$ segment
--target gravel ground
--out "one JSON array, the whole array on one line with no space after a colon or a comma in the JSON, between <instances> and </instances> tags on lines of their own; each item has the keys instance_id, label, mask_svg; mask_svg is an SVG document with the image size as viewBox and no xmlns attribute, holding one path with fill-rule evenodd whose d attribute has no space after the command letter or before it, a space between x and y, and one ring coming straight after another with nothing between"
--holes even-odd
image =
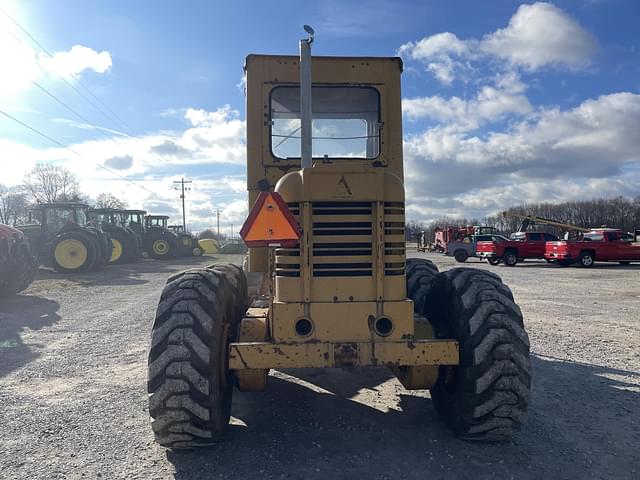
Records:
<instances>
[{"instance_id":1,"label":"gravel ground","mask_svg":"<svg viewBox=\"0 0 640 480\"><path fill-rule=\"evenodd\" d=\"M178 260L166 263L147 261L68 278L43 269L30 289L12 300L0 300L0 477L10 479L97 478L328 478L640 478L640 266L598 265L592 269L560 268L533 261L510 268L469 260L465 266L495 270L510 285L523 311L533 351L533 400L528 423L509 445L467 443L454 438L437 419L427 392L407 392L385 369L334 370L292 370L272 373L266 393L235 394L232 425L225 443L210 449L184 453L168 452L154 444L147 414L146 361L150 327L162 286L170 273L214 261L240 261L236 255ZM417 254L433 259L442 270L455 267L453 259L435 254Z\"/></svg>"}]
</instances>

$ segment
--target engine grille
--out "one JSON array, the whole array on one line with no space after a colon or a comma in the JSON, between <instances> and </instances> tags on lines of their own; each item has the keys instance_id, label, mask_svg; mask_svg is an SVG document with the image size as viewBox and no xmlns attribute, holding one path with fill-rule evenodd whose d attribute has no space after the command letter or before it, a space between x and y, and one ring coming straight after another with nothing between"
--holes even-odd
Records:
<instances>
[{"instance_id":1,"label":"engine grille","mask_svg":"<svg viewBox=\"0 0 640 480\"><path fill-rule=\"evenodd\" d=\"M373 204L369 202L313 202L312 207L312 233L313 277L373 277L373 266L375 262L373 248ZM385 261L385 275L405 275L404 204L400 202L385 202L385 219L384 223L385 235L385 256L393 257L392 261ZM293 277L300 277L300 249L297 245L291 248L281 248L276 250L276 276ZM288 205L293 215L299 220L300 207L298 203L289 203Z\"/></svg>"}]
</instances>

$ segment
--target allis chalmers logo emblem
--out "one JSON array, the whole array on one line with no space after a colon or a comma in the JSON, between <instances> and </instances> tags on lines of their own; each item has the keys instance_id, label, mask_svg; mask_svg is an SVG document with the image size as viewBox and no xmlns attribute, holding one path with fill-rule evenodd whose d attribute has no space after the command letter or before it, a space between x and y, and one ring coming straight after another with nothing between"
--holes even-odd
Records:
<instances>
[{"instance_id":1,"label":"allis chalmers logo emblem","mask_svg":"<svg viewBox=\"0 0 640 480\"><path fill-rule=\"evenodd\" d=\"M350 187L347 182L344 176L342 176L338 182L336 187L335 196L338 197L347 197L352 196L352 192Z\"/></svg>"}]
</instances>

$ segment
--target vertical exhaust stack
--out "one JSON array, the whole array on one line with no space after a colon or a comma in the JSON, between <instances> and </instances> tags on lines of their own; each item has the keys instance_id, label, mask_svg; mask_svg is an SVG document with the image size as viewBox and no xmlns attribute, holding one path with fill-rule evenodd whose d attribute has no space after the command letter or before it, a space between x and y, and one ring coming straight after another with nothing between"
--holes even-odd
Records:
<instances>
[{"instance_id":1,"label":"vertical exhaust stack","mask_svg":"<svg viewBox=\"0 0 640 480\"><path fill-rule=\"evenodd\" d=\"M314 29L307 25L304 25L304 29L310 36L306 39L302 39L299 44L300 50L300 109L301 131L301 168L312 168L312 77L311 54L311 45L314 39Z\"/></svg>"}]
</instances>

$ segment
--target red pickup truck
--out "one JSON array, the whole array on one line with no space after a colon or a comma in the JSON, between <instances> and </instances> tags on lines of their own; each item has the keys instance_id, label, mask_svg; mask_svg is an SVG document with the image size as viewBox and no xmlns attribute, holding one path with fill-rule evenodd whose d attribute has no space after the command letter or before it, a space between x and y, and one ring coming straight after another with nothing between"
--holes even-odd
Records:
<instances>
[{"instance_id":1,"label":"red pickup truck","mask_svg":"<svg viewBox=\"0 0 640 480\"><path fill-rule=\"evenodd\" d=\"M561 266L567 266L576 263L584 267L592 267L595 261L611 261L618 262L622 265L627 265L633 261L640 262L640 239L638 235L634 237L615 229L595 229L585 234L581 240L547 242L545 249L545 259L554 260Z\"/></svg>"},{"instance_id":2,"label":"red pickup truck","mask_svg":"<svg viewBox=\"0 0 640 480\"><path fill-rule=\"evenodd\" d=\"M513 266L525 259L540 259L545 258L545 243L558 240L557 236L544 232L530 232L517 232L511 235L510 240L502 242L478 242L476 249L476 255L482 259L487 259L491 265L496 265L502 260L506 266Z\"/></svg>"}]
</instances>

